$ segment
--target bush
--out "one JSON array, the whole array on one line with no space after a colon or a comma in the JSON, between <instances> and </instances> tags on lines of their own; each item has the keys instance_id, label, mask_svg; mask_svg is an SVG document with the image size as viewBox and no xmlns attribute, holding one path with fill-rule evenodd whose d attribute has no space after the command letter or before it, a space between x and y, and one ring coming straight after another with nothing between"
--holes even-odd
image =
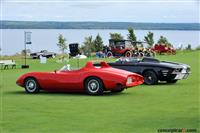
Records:
<instances>
[{"instance_id":1,"label":"bush","mask_svg":"<svg viewBox=\"0 0 200 133\"><path fill-rule=\"evenodd\" d=\"M192 50L191 44L188 44L185 49L186 50Z\"/></svg>"},{"instance_id":2,"label":"bush","mask_svg":"<svg viewBox=\"0 0 200 133\"><path fill-rule=\"evenodd\" d=\"M194 49L196 50L200 50L200 45L199 45Z\"/></svg>"}]
</instances>

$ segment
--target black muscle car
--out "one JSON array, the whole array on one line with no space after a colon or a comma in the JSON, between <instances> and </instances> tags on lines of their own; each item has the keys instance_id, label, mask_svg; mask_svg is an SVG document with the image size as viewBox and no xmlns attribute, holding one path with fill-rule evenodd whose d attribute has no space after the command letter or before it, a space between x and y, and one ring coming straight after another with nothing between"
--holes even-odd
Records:
<instances>
[{"instance_id":1,"label":"black muscle car","mask_svg":"<svg viewBox=\"0 0 200 133\"><path fill-rule=\"evenodd\" d=\"M165 81L168 83L175 83L179 80L184 79L186 79L191 72L190 70L190 66L189 66L185 64L171 62L163 61L159 61L158 59L147 57L145 57L142 59L130 57L125 57L127 58L121 58L117 60L118 61L111 63L107 63L111 66L115 68L121 69L129 71L140 74L141 75L144 77L144 83L148 85L157 84L159 80L160 81Z\"/></svg>"}]
</instances>

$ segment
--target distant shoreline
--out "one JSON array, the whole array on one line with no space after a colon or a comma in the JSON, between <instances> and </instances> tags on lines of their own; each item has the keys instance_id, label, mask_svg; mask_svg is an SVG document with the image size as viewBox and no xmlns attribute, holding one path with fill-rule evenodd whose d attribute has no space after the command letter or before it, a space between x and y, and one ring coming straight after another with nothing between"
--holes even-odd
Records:
<instances>
[{"instance_id":1,"label":"distant shoreline","mask_svg":"<svg viewBox=\"0 0 200 133\"><path fill-rule=\"evenodd\" d=\"M200 23L145 23L125 22L66 22L46 21L12 21L2 20L4 21L0 21L0 29L86 29L91 30L93 29L110 30L114 29L119 30L125 30L129 28L127 27L132 27L136 30L175 30L196 31L200 31Z\"/></svg>"},{"instance_id":2,"label":"distant shoreline","mask_svg":"<svg viewBox=\"0 0 200 133\"><path fill-rule=\"evenodd\" d=\"M21 29L17 28L0 28L0 30L128 30L126 29L60 29L56 28L58 29L53 28L55 29L51 28L52 29L48 28L50 29L44 28L46 29L42 28L38 29L40 28L19 28ZM189 30L191 29L186 30L182 30L174 29L175 30L167 29L133 29L136 31L200 31L200 30Z\"/></svg>"}]
</instances>

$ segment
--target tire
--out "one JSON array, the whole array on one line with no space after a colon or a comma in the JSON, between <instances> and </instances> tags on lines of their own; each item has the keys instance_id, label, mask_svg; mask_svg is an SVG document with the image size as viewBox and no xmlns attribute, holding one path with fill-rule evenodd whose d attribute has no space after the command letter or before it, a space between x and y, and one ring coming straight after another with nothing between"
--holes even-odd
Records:
<instances>
[{"instance_id":1,"label":"tire","mask_svg":"<svg viewBox=\"0 0 200 133\"><path fill-rule=\"evenodd\" d=\"M130 51L126 51L124 55L126 56L124 57L131 57L132 56L132 52Z\"/></svg>"},{"instance_id":2,"label":"tire","mask_svg":"<svg viewBox=\"0 0 200 133\"><path fill-rule=\"evenodd\" d=\"M41 90L40 89L39 85L36 79L32 78L27 78L25 81L24 87L25 85L25 91L28 93L37 93Z\"/></svg>"},{"instance_id":3,"label":"tire","mask_svg":"<svg viewBox=\"0 0 200 133\"><path fill-rule=\"evenodd\" d=\"M144 53L142 52L140 52L139 55L139 57L144 57Z\"/></svg>"},{"instance_id":4,"label":"tire","mask_svg":"<svg viewBox=\"0 0 200 133\"><path fill-rule=\"evenodd\" d=\"M171 49L170 51L167 51L168 56L169 55L173 54L172 53Z\"/></svg>"},{"instance_id":5,"label":"tire","mask_svg":"<svg viewBox=\"0 0 200 133\"><path fill-rule=\"evenodd\" d=\"M155 57L156 53L154 52L150 52L150 55L153 57Z\"/></svg>"},{"instance_id":6,"label":"tire","mask_svg":"<svg viewBox=\"0 0 200 133\"><path fill-rule=\"evenodd\" d=\"M85 85L85 89L87 93L87 94L92 95L102 95L104 90L103 82L98 78L94 77L89 77L91 78L86 79L85 83L84 87Z\"/></svg>"},{"instance_id":7,"label":"tire","mask_svg":"<svg viewBox=\"0 0 200 133\"><path fill-rule=\"evenodd\" d=\"M107 51L106 57L112 57L113 55L111 51L109 51L108 53Z\"/></svg>"},{"instance_id":8,"label":"tire","mask_svg":"<svg viewBox=\"0 0 200 133\"><path fill-rule=\"evenodd\" d=\"M144 79L144 83L148 85L158 84L156 83L158 83L158 79L156 74L154 73L156 72L150 71L146 71L143 75Z\"/></svg>"},{"instance_id":9,"label":"tire","mask_svg":"<svg viewBox=\"0 0 200 133\"><path fill-rule=\"evenodd\" d=\"M175 83L179 80L167 80L167 83Z\"/></svg>"}]
</instances>

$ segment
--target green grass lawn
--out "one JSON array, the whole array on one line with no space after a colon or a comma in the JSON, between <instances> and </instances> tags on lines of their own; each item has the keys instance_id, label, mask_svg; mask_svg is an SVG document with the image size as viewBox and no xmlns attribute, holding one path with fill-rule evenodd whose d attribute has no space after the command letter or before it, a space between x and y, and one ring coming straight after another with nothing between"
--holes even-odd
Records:
<instances>
[{"instance_id":1,"label":"green grass lawn","mask_svg":"<svg viewBox=\"0 0 200 133\"><path fill-rule=\"evenodd\" d=\"M200 81L199 75L200 67L200 59L199 57L200 51L196 51L194 52L181 52L174 56L158 56L159 59L180 62L191 65L192 73L187 80L178 81L176 84L161 84L150 86L142 85L128 89L119 94L115 94L107 93L102 96L89 96L85 94L53 93L44 92L34 95L30 95L25 93L24 89L16 85L16 79L23 74L30 71L51 71L59 68L63 66L63 64L56 63L55 59L48 60L47 64L39 64L39 60L33 60L29 59L28 62L31 68L24 70L20 69L20 64L24 61L21 59L17 59L18 69L2 70L1 73L1 121L0 125L2 133L11 133L16 132L20 133L51 132L55 133L74 132L83 132L87 133L104 132L112 132L114 133L119 132L123 133L132 132L145 132L143 133L156 132L161 128L195 128L199 133L199 118L199 111L200 103L199 105ZM71 66L76 66L77 60L70 60ZM80 66L83 66L87 60L80 60ZM112 59L105 59L108 61Z\"/></svg>"}]
</instances>

